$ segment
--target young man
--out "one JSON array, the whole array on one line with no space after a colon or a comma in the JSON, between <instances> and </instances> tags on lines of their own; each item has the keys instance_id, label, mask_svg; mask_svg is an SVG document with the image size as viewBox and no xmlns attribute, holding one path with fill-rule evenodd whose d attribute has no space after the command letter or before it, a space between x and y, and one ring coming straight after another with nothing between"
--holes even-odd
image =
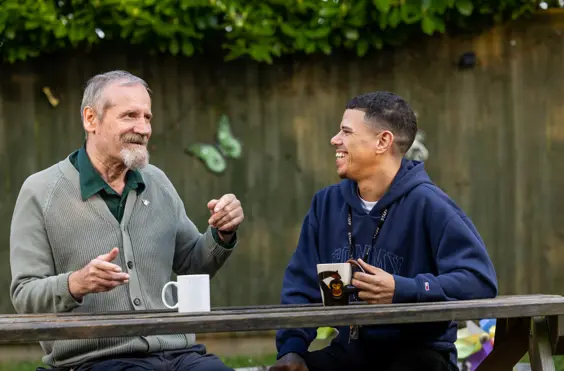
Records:
<instances>
[{"instance_id":1,"label":"young man","mask_svg":"<svg viewBox=\"0 0 564 371\"><path fill-rule=\"evenodd\" d=\"M124 71L112 71L90 78L85 90L81 109L82 123L87 136L85 145L49 168L32 175L25 180L16 203L11 226L10 257L12 280L10 291L13 304L18 313L133 311L165 308L161 300L161 290L174 272L179 275L205 273L213 277L230 255L237 242L236 232L244 217L240 201L230 193L206 204L210 211L209 228L201 234L186 214L182 200L167 176L159 168L148 164L147 144L151 135L151 100L146 82ZM173 334L169 335L67 340L41 343L46 353L42 361L58 370L91 371L138 370L202 370L221 371L230 370L218 357L206 353L205 347L196 343L194 334Z\"/></svg>"},{"instance_id":2,"label":"young man","mask_svg":"<svg viewBox=\"0 0 564 371\"><path fill-rule=\"evenodd\" d=\"M416 116L404 99L390 92L375 92L356 97L347 104L338 133L330 140L336 151L336 167L342 182L322 189L314 197L310 209L304 220L298 246L289 263L283 281L282 304L321 303L321 297L316 275L316 264L344 262L350 258L358 259L367 274L356 272L352 283L358 290L358 298L372 304L406 303L491 298L497 296L497 281L495 271L482 240L471 221L457 205L429 179L422 162L406 160L404 156L414 140L417 130ZM457 327L455 323L427 323L420 324L359 327L357 335L347 327L339 328L339 335L328 348L308 353L308 347L316 335L315 329L284 329L277 333L278 360L272 370L303 370L316 371L377 369L382 371L411 370L457 370L455 344Z\"/></svg>"}]
</instances>

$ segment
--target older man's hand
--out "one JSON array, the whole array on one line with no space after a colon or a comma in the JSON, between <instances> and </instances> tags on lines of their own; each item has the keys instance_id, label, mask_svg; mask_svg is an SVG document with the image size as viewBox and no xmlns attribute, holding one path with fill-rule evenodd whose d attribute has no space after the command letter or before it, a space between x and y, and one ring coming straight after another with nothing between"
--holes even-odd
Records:
<instances>
[{"instance_id":1,"label":"older man's hand","mask_svg":"<svg viewBox=\"0 0 564 371\"><path fill-rule=\"evenodd\" d=\"M241 203L234 194L226 194L218 200L214 199L208 202L207 208L210 210L211 216L208 221L209 225L217 229L220 237L224 242L230 242L233 236L233 234L238 228L244 219L244 215Z\"/></svg>"},{"instance_id":2,"label":"older man's hand","mask_svg":"<svg viewBox=\"0 0 564 371\"><path fill-rule=\"evenodd\" d=\"M68 280L69 292L77 301L81 301L84 296L91 293L105 292L111 290L117 286L127 283L129 278L129 274L122 272L121 266L111 263L117 256L119 252L118 248L113 248L109 253L99 256L91 261L83 268L70 274Z\"/></svg>"}]
</instances>

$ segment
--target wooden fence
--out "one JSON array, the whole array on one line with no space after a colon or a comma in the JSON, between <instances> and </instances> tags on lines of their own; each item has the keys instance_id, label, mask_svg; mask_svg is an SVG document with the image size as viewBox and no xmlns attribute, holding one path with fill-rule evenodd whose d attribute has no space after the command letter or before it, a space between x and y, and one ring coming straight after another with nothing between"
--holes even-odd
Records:
<instances>
[{"instance_id":1,"label":"wooden fence","mask_svg":"<svg viewBox=\"0 0 564 371\"><path fill-rule=\"evenodd\" d=\"M237 305L278 303L283 271L296 245L302 221L315 190L337 181L330 139L337 131L345 103L354 95L373 90L393 90L408 99L418 112L420 128L427 133L425 144L430 154L426 165L431 177L467 211L481 232L497 269L502 294L545 293L564 293L564 166L564 73L564 13L552 12L471 37L441 37L423 41L397 51L376 53L364 58L341 56L286 59L270 66L244 62L225 63L207 58L182 59L106 53L56 55L17 65L0 65L0 266L0 286L5 288L0 298L0 312L13 312L9 297L9 224L18 189L27 176L58 161L82 144L83 133L80 121L80 99L85 80L97 72L124 68L145 78L153 91L154 133L151 143L151 161L167 173L185 201L187 212L202 230L207 225L207 200L232 191L242 200L247 219L241 231L241 245L212 284L213 305ZM243 144L242 159L228 159L224 175L213 174L203 164L183 152L192 143L212 143L221 114L229 116L234 134ZM459 70L456 65L461 53L475 51L479 64L471 69ZM60 103L53 107L45 91L50 91Z\"/></svg>"}]
</instances>

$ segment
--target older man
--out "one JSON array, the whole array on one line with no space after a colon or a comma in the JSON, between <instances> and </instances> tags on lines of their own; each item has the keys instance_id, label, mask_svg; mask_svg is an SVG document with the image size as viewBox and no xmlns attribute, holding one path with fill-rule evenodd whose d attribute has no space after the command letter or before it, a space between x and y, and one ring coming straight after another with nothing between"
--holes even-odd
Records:
<instances>
[{"instance_id":1,"label":"older man","mask_svg":"<svg viewBox=\"0 0 564 371\"><path fill-rule=\"evenodd\" d=\"M147 144L151 134L151 100L145 80L123 71L113 71L92 77L86 86L81 107L82 121L86 134L85 145L60 162L27 178L22 187L16 203L11 227L10 258L12 276L11 291L12 302L18 313L73 312L97 312L162 309L161 290L173 272L180 274L208 273L212 277L228 258L237 243L236 230L244 218L241 204L234 195L228 194L206 204L211 214L207 231L201 234L185 212L183 202L167 176L158 168L148 164ZM194 334L167 335L55 341L41 343L45 352L44 363L62 370L230 370L216 356L206 353L205 347L196 343Z\"/></svg>"}]
</instances>

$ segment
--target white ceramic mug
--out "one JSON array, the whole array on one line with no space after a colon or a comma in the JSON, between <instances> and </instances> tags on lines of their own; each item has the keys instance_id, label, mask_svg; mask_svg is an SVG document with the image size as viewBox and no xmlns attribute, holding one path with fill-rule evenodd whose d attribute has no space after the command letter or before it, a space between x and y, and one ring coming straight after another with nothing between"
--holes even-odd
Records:
<instances>
[{"instance_id":1,"label":"white ceramic mug","mask_svg":"<svg viewBox=\"0 0 564 371\"><path fill-rule=\"evenodd\" d=\"M210 282L209 275L205 274L199 275L181 275L177 276L177 281L170 281L164 285L161 296L163 304L170 309L178 309L178 312L207 312L211 310L210 299ZM174 285L177 289L177 294L178 302L171 306L166 300L165 294L168 287Z\"/></svg>"},{"instance_id":2,"label":"white ceramic mug","mask_svg":"<svg viewBox=\"0 0 564 371\"><path fill-rule=\"evenodd\" d=\"M318 279L322 300L324 306L347 305L349 304L349 299L351 294L356 292L357 290L351 283L353 275L353 265L360 269L362 271L364 271L358 262L354 260L348 260L347 262L339 263L317 264Z\"/></svg>"}]
</instances>

